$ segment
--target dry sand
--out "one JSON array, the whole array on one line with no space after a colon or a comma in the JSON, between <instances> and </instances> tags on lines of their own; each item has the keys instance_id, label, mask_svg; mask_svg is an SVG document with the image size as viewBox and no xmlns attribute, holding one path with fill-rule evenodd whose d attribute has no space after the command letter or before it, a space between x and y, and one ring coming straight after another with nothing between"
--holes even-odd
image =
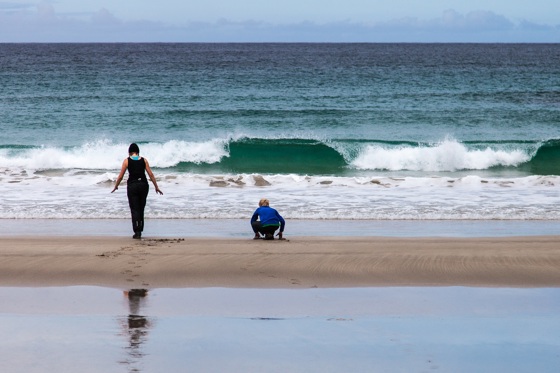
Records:
<instances>
[{"instance_id":1,"label":"dry sand","mask_svg":"<svg viewBox=\"0 0 560 373\"><path fill-rule=\"evenodd\" d=\"M0 286L60 286L89 285L122 288L203 287L294 288L331 287L402 286L479 286L502 287L560 287L560 235L534 237L476 238L299 237L294 237L284 241L269 241L245 239L149 239L137 240L116 237L0 237Z\"/></svg>"}]
</instances>

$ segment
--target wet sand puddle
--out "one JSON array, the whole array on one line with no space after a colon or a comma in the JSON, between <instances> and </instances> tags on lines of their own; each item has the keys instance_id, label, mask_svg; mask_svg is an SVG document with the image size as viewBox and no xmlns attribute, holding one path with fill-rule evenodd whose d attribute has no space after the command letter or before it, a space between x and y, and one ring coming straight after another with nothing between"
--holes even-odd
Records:
<instances>
[{"instance_id":1,"label":"wet sand puddle","mask_svg":"<svg viewBox=\"0 0 560 373\"><path fill-rule=\"evenodd\" d=\"M560 311L560 289L501 289L456 287L436 288L364 288L342 289L228 289L220 288L152 289L134 288L126 290L92 287L66 287L62 288L0 288L0 336L0 367L7 372L137 372L174 372L191 371L214 372L286 372L399 371L555 372L560 362Z\"/></svg>"}]
</instances>

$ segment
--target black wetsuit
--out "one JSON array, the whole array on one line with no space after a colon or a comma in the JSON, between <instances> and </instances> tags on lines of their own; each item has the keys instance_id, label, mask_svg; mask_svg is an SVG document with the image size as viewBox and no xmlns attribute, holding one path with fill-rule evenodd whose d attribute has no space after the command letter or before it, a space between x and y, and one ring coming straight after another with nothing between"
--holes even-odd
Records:
<instances>
[{"instance_id":1,"label":"black wetsuit","mask_svg":"<svg viewBox=\"0 0 560 373\"><path fill-rule=\"evenodd\" d=\"M135 160L129 157L128 162L128 167L129 177L127 183L127 195L131 214L133 229L135 234L139 234L143 231L144 223L144 211L149 190L149 187L145 172L146 166L144 159L142 158Z\"/></svg>"}]
</instances>

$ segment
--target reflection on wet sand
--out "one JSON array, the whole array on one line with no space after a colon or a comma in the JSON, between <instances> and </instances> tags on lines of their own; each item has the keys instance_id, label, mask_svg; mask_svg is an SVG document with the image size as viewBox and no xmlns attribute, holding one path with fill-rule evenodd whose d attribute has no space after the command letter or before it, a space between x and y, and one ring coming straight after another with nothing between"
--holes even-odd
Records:
<instances>
[{"instance_id":1,"label":"reflection on wet sand","mask_svg":"<svg viewBox=\"0 0 560 373\"><path fill-rule=\"evenodd\" d=\"M393 287L291 290L287 289L186 288L135 290L123 292L111 288L89 287L31 288L0 288L0 335L5 337L0 339L0 372L20 373L75 373L123 372L132 373L199 371L210 372L412 372L437 370L444 372L524 372L557 373L560 347L560 288Z\"/></svg>"},{"instance_id":2,"label":"reflection on wet sand","mask_svg":"<svg viewBox=\"0 0 560 373\"><path fill-rule=\"evenodd\" d=\"M146 289L132 289L128 291L124 291L124 295L128 297L129 314L127 318L120 321L124 329L124 333L128 338L128 344L126 348L126 358L119 363L128 366L129 372L141 372L141 359L145 355L142 351L142 346L147 340L148 333L152 323L149 319L141 315L141 308L148 293Z\"/></svg>"}]
</instances>

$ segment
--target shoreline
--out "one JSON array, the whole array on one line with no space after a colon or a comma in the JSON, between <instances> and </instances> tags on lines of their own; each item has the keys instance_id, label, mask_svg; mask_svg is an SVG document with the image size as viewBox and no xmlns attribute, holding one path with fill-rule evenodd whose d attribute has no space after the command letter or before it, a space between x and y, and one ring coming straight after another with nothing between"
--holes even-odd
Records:
<instances>
[{"instance_id":1,"label":"shoreline","mask_svg":"<svg viewBox=\"0 0 560 373\"><path fill-rule=\"evenodd\" d=\"M303 236L374 237L500 237L517 236L551 236L560 235L560 221L556 220L355 220L337 219L315 220L288 219L285 232L287 237ZM115 219L0 219L0 237L48 237L89 237L128 237L132 235L129 218L117 218ZM156 219L146 219L145 236L197 238L252 238L253 234L248 219Z\"/></svg>"},{"instance_id":2,"label":"shoreline","mask_svg":"<svg viewBox=\"0 0 560 373\"><path fill-rule=\"evenodd\" d=\"M560 236L479 237L475 238L441 237L316 237L308 236L290 237L284 241L270 241L233 238L145 238L141 240L119 237L80 237L19 236L0 238L0 286L32 287L89 285L124 289L141 288L195 288L214 287L237 288L326 288L400 286L461 286L484 287L560 287Z\"/></svg>"}]
</instances>

